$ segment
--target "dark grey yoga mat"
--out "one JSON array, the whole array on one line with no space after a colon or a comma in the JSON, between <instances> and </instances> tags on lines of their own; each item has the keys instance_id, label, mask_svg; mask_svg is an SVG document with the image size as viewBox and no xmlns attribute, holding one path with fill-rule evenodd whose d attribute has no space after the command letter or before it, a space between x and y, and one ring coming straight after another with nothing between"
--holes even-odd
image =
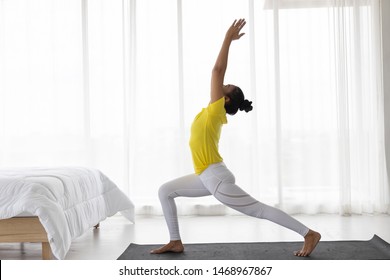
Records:
<instances>
[{"instance_id":1,"label":"dark grey yoga mat","mask_svg":"<svg viewBox=\"0 0 390 280\"><path fill-rule=\"evenodd\" d=\"M309 257L304 258L300 258L293 255L294 251L299 250L302 246L303 242L269 242L247 243L221 243L199 244L184 244L185 248L184 252L179 254L173 253L157 254L150 254L151 250L159 247L163 245L146 245L130 244L128 248L119 256L118 260L377 260L381 259L390 260L390 244L386 242L376 235L372 239L367 241L321 241Z\"/></svg>"}]
</instances>

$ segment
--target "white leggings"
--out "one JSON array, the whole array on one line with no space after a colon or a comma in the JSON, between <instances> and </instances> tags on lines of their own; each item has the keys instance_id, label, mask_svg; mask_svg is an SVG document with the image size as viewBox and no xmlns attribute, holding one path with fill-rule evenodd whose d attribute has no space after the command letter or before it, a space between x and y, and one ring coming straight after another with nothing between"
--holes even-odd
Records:
<instances>
[{"instance_id":1,"label":"white leggings","mask_svg":"<svg viewBox=\"0 0 390 280\"><path fill-rule=\"evenodd\" d=\"M223 204L238 211L250 216L262 219L266 219L292 230L305 237L309 229L298 221L280 210L262 203L252 197L235 184L235 177L227 168L223 162L211 165L199 175L193 174L182 177L166 183L159 188L159 197L170 235L170 240L181 240L180 236L176 206L174 198L181 196L186 197L198 197L212 195Z\"/></svg>"}]
</instances>

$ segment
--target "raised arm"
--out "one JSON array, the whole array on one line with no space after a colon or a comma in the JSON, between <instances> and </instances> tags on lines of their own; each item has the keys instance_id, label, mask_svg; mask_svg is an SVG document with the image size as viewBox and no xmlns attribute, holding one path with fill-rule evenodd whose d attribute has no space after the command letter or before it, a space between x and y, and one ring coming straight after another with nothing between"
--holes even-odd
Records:
<instances>
[{"instance_id":1,"label":"raised arm","mask_svg":"<svg viewBox=\"0 0 390 280\"><path fill-rule=\"evenodd\" d=\"M224 96L223 85L224 87L224 78L227 67L228 61L228 57L230 45L233 40L237 40L241 38L245 33L240 33L241 29L243 28L246 23L245 19L240 19L239 21L235 20L226 33L222 46L214 66L212 71L211 86L211 104Z\"/></svg>"}]
</instances>

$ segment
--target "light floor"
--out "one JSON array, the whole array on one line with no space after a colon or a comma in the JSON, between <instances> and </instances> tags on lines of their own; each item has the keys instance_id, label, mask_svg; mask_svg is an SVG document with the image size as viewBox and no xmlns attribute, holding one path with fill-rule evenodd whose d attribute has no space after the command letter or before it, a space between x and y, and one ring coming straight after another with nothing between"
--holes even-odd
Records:
<instances>
[{"instance_id":1,"label":"light floor","mask_svg":"<svg viewBox=\"0 0 390 280\"><path fill-rule=\"evenodd\" d=\"M96 260L100 259L107 260L115 260L127 247L130 243L147 244L162 244L169 240L164 218L160 216L149 217L141 216L136 216L136 224L132 224L119 214L102 221L99 229L92 229L74 241L65 259L74 260ZM233 242L297 241L303 241L299 235L291 231L267 221L244 216L186 216L180 218L181 235L184 243ZM294 217L309 227L320 232L323 240L369 240L375 234L390 243L390 215L355 215L346 217L335 215L298 215ZM39 244L26 243L22 244L18 243L1 243L0 248L0 259L4 260L21 259L41 259L41 248Z\"/></svg>"}]
</instances>

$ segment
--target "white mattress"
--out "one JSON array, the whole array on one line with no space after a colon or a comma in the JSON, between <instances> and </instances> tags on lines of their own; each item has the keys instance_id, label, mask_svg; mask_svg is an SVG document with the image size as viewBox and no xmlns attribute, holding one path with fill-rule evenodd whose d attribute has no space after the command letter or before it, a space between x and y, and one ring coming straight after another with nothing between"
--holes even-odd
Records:
<instances>
[{"instance_id":1,"label":"white mattress","mask_svg":"<svg viewBox=\"0 0 390 280\"><path fill-rule=\"evenodd\" d=\"M4 219L19 216L37 216L48 234L48 239L54 256L58 259L64 259L72 241L96 224L120 211L129 221L134 222L134 206L130 199L107 177L100 170L75 167L65 167L63 168L41 168L19 169L0 169L0 219Z\"/></svg>"},{"instance_id":2,"label":"white mattress","mask_svg":"<svg viewBox=\"0 0 390 280\"><path fill-rule=\"evenodd\" d=\"M23 212L21 213L14 217L34 217L36 216L28 212Z\"/></svg>"}]
</instances>

